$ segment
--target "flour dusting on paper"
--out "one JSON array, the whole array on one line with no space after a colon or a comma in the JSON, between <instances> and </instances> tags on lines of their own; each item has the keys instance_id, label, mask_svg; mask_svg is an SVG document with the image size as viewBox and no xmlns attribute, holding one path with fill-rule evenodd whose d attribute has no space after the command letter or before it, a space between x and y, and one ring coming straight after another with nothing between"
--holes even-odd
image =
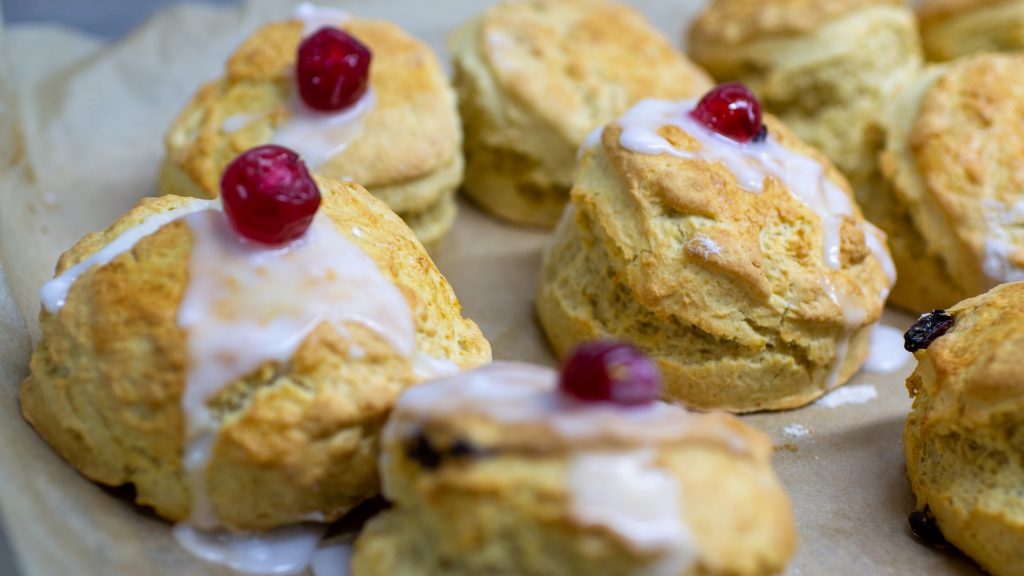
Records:
<instances>
[{"instance_id":1,"label":"flour dusting on paper","mask_svg":"<svg viewBox=\"0 0 1024 576\"><path fill-rule=\"evenodd\" d=\"M861 384L859 385L848 385L837 389L827 394L815 402L815 405L831 408L846 405L853 405L864 404L878 398L878 392L874 385L868 384Z\"/></svg>"}]
</instances>

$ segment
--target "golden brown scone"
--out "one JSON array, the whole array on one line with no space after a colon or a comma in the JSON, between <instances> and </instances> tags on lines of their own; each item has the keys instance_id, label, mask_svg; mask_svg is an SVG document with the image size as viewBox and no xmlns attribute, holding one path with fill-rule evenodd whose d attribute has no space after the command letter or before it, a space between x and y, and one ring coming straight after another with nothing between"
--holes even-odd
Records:
<instances>
[{"instance_id":1,"label":"golden brown scone","mask_svg":"<svg viewBox=\"0 0 1024 576\"><path fill-rule=\"evenodd\" d=\"M1024 2L1017 0L923 0L917 8L924 51L929 60L944 61L975 53L994 51L1018 51L1024 48Z\"/></svg>"},{"instance_id":2,"label":"golden brown scone","mask_svg":"<svg viewBox=\"0 0 1024 576\"><path fill-rule=\"evenodd\" d=\"M526 364L496 363L478 370L424 384L401 396L384 433L382 463L385 491L394 507L370 521L357 542L352 568L354 576L389 574L395 576L510 574L529 576L661 574L667 576L765 575L780 573L796 548L792 508L770 466L771 443L764 435L723 414L699 415L662 403L636 408L618 408L605 404L564 405L555 391L556 372Z\"/></svg>"},{"instance_id":3,"label":"golden brown scone","mask_svg":"<svg viewBox=\"0 0 1024 576\"><path fill-rule=\"evenodd\" d=\"M918 517L936 522L943 536L995 576L1018 576L1024 569L1024 498L1020 492L1024 483L1024 373L1020 370L1024 344L1024 283L1009 283L995 288L985 294L959 303L948 310L954 325L932 342L918 340L925 348L914 352L919 365L906 383L914 402L907 421L904 438L908 475L917 498ZM934 315L925 315L914 329L935 321Z\"/></svg>"},{"instance_id":4,"label":"golden brown scone","mask_svg":"<svg viewBox=\"0 0 1024 576\"><path fill-rule=\"evenodd\" d=\"M875 187L879 201L872 211L879 214L877 222L889 235L900 278L890 301L915 312L944 307L982 292L999 283L1024 279L1024 174L1019 168L1024 149L1024 136L1018 128L1024 120L1024 90L1019 81L1024 71L1024 55L978 55L926 70L895 99L886 120L887 142L881 161L885 179Z\"/></svg>"},{"instance_id":5,"label":"golden brown scone","mask_svg":"<svg viewBox=\"0 0 1024 576\"><path fill-rule=\"evenodd\" d=\"M823 156L803 144L779 121L767 116L768 139L762 144L723 144L726 138L704 132L687 119L694 102L645 101L605 129L599 144L585 152L571 200L575 210L567 214L543 262L537 304L540 322L557 354L563 355L578 342L611 337L636 343L657 361L666 379L663 398L697 408L741 412L802 406L847 381L866 359L870 328L880 317L893 274L883 234L865 222L841 174ZM789 163L777 171L793 181L759 170L740 176L732 166L766 166L762 159ZM656 153L635 151L629 139L657 145ZM748 188L748 178L763 186L763 192ZM804 199L837 207L834 211L810 204ZM715 158L715 153L731 156L727 161Z\"/></svg>"},{"instance_id":6,"label":"golden brown scone","mask_svg":"<svg viewBox=\"0 0 1024 576\"><path fill-rule=\"evenodd\" d=\"M153 507L162 517L177 521L189 518L197 492L182 464L190 415L184 404L192 367L199 365L189 347L192 339L178 320L191 282L190 262L198 250L192 225L180 218L163 225L108 262L84 269L67 293L65 305L52 313L44 307L39 318L43 334L31 360L31 374L22 385L20 396L23 415L55 449L87 477L107 485L134 484L139 504ZM314 518L332 520L379 490L375 461L379 431L398 393L423 378L423 369L369 323L354 317L342 325L319 321L283 362L265 360L249 375L221 384L207 404L216 426L203 490L220 524L239 529L262 529ZM410 308L409 337L417 353L471 368L490 359L490 347L473 321L462 318L456 297L419 242L397 216L358 185L317 178L323 197L319 219L368 255ZM206 201L166 196L145 200L103 232L88 235L60 258L58 276L113 242L120 235L173 210L208 206ZM239 301L246 294L275 285L267 282L237 287Z\"/></svg>"},{"instance_id":7,"label":"golden brown scone","mask_svg":"<svg viewBox=\"0 0 1024 576\"><path fill-rule=\"evenodd\" d=\"M466 176L465 191L476 203L495 215L519 223L550 226L556 223L568 198L576 164L576 153L590 130L611 120L642 97L680 98L693 96L711 87L709 78L681 54L636 11L608 0L529 0L500 2L452 34L449 43L463 124L465 128Z\"/></svg>"},{"instance_id":8,"label":"golden brown scone","mask_svg":"<svg viewBox=\"0 0 1024 576\"><path fill-rule=\"evenodd\" d=\"M352 18L339 25L371 49L370 84L373 103L353 126L354 135L344 148L318 165L314 158L305 159L318 174L359 182L411 224L421 241L429 243L439 239L450 227L454 219L455 204L453 194L463 179L460 123L452 90L437 59L429 47L390 22ZM219 194L219 180L225 165L246 149L271 142L299 107L293 76L297 49L303 35L303 22L293 20L266 25L245 41L227 61L224 77L200 88L169 129L166 139L167 154L160 178L160 193L211 198Z\"/></svg>"},{"instance_id":9,"label":"golden brown scone","mask_svg":"<svg viewBox=\"0 0 1024 576\"><path fill-rule=\"evenodd\" d=\"M713 0L691 25L688 37L690 56L720 81L743 81L760 97L767 110L779 116L798 136L827 155L847 176L869 220L873 220L870 204L876 200L869 182L877 171L877 154L885 139L878 127L881 112L896 90L914 75L922 61L914 13L900 0Z\"/></svg>"}]
</instances>

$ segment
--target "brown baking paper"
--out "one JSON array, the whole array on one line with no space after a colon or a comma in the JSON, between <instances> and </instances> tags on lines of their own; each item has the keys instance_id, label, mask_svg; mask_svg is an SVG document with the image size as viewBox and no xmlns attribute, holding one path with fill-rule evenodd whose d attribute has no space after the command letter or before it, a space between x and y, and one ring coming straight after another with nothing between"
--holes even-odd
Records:
<instances>
[{"instance_id":1,"label":"brown baking paper","mask_svg":"<svg viewBox=\"0 0 1024 576\"><path fill-rule=\"evenodd\" d=\"M112 46L55 27L7 28L1 43L6 70L0 78L0 326L0 501L5 529L25 575L226 574L230 571L191 558L172 539L169 525L115 493L85 480L53 453L19 416L15 391L27 372L31 336L37 331L38 287L50 277L57 256L87 232L101 229L141 197L154 193L164 130L198 84L217 75L227 54L259 23L291 13L290 2L253 2L233 11L188 5L167 10ZM788 574L977 574L977 569L963 557L922 547L907 533L906 516L914 507L903 464L901 433L909 402L902 380L913 367L910 361L894 375L858 374L851 384L873 384L879 396L868 403L830 408L816 405L790 412L745 417L745 421L770 434L777 444L775 466L794 500L801 546ZM434 250L435 260L459 294L467 315L478 322L492 343L496 358L553 363L531 308L545 232L503 225L464 205L454 231ZM394 20L442 51L446 32L483 8L484 2L459 0L440 3L409 0L340 3L357 14ZM703 2L633 2L674 38ZM884 321L903 330L910 317L889 311ZM783 429L796 423L806 428L808 435L785 434Z\"/></svg>"}]
</instances>

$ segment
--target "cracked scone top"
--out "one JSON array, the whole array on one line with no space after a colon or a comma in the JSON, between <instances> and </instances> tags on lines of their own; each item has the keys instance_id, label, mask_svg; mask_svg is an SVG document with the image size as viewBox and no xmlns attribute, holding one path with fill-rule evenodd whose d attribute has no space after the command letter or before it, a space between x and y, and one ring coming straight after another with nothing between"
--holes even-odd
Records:
<instances>
[{"instance_id":1,"label":"cracked scone top","mask_svg":"<svg viewBox=\"0 0 1024 576\"><path fill-rule=\"evenodd\" d=\"M921 53L914 15L903 0L713 0L689 26L688 43L690 56L720 81L744 81L761 99L766 109L784 121L799 137L828 156L844 172L868 218L872 219L873 192L869 180L877 171L877 155L884 136L879 129L880 115L895 91L908 82L921 65Z\"/></svg>"},{"instance_id":2,"label":"cracked scone top","mask_svg":"<svg viewBox=\"0 0 1024 576\"><path fill-rule=\"evenodd\" d=\"M998 51L1018 51L1024 48L1024 3L1020 0L922 0L917 8L923 46L927 57L932 60L943 61L975 53Z\"/></svg>"},{"instance_id":3,"label":"cracked scone top","mask_svg":"<svg viewBox=\"0 0 1024 576\"><path fill-rule=\"evenodd\" d=\"M578 148L591 128L608 122L642 97L683 98L705 91L711 81L633 9L607 0L529 0L499 2L452 34L449 43L465 136L467 166L465 191L477 203L498 216L516 222L549 226L556 223L572 184Z\"/></svg>"},{"instance_id":4,"label":"cracked scone top","mask_svg":"<svg viewBox=\"0 0 1024 576\"><path fill-rule=\"evenodd\" d=\"M761 575L781 572L796 546L791 506L770 466L770 440L727 414L692 414L679 407L658 403L623 408L606 402L573 402L558 394L556 371L532 365L500 362L453 377L429 382L401 396L383 434L382 472L386 495L395 506L371 521L357 540L353 575L588 574L625 575Z\"/></svg>"},{"instance_id":5,"label":"cracked scone top","mask_svg":"<svg viewBox=\"0 0 1024 576\"><path fill-rule=\"evenodd\" d=\"M201 87L172 124L166 136L166 156L159 185L162 193L209 198L217 196L220 176L226 164L245 149L273 142L298 150L314 173L359 182L398 213L425 244L436 241L449 230L456 216L455 192L463 177L462 134L453 92L437 59L429 47L390 22L350 17L343 12L307 6L300 7L293 19L264 26L243 42L227 61L223 77ZM372 54L368 91L358 102L340 112L316 113L301 103L295 78L296 54L301 41L321 26L337 26L367 46Z\"/></svg>"},{"instance_id":6,"label":"cracked scone top","mask_svg":"<svg viewBox=\"0 0 1024 576\"><path fill-rule=\"evenodd\" d=\"M559 356L579 342L610 337L636 343L657 361L665 377L663 398L695 407L739 412L802 406L847 381L866 358L870 327L880 317L894 274L883 234L864 220L842 176L823 156L799 142L783 124L766 116L767 138L742 144L709 130L690 115L697 102L645 100L599 132L585 151L570 205L543 262L537 300L539 320Z\"/></svg>"},{"instance_id":7,"label":"cracked scone top","mask_svg":"<svg viewBox=\"0 0 1024 576\"><path fill-rule=\"evenodd\" d=\"M968 57L923 71L893 102L886 121L887 143L881 160L884 179L875 186L886 210L876 222L888 233L900 277L891 300L901 306L918 312L946 306L981 293L999 283L1024 280L1024 173L1020 169L1020 159L1024 154L1024 137L1019 128L1024 119L1024 89L1018 80L1024 75L1024 55L992 54Z\"/></svg>"},{"instance_id":8,"label":"cracked scone top","mask_svg":"<svg viewBox=\"0 0 1024 576\"><path fill-rule=\"evenodd\" d=\"M378 434L394 400L403 389L440 370L477 365L490 359L490 347L474 323L461 317L457 298L408 228L383 204L357 185L318 178L323 203L305 237L285 248L257 249L242 242L229 229L218 202L169 196L144 201L102 233L88 235L60 258L56 278L43 289L42 334L20 393L23 415L55 449L87 477L108 485L134 484L138 501L167 519L253 531L313 519L330 521L379 491L376 465Z\"/></svg>"},{"instance_id":9,"label":"cracked scone top","mask_svg":"<svg viewBox=\"0 0 1024 576\"><path fill-rule=\"evenodd\" d=\"M914 402L903 433L908 475L917 498L917 508L936 523L943 536L995 576L1019 575L1024 563L1024 497L1020 494L1024 481L1024 378L1020 369L1024 346L1024 282L1004 284L984 294L956 304L944 315L953 321L944 333L934 333L916 346L917 367L906 383ZM934 325L929 313L915 327Z\"/></svg>"}]
</instances>

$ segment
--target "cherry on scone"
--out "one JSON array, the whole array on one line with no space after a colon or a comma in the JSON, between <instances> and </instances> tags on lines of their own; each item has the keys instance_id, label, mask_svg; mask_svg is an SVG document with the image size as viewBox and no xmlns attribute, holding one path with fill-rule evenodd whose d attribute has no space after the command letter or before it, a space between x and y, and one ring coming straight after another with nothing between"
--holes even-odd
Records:
<instances>
[{"instance_id":1,"label":"cherry on scone","mask_svg":"<svg viewBox=\"0 0 1024 576\"><path fill-rule=\"evenodd\" d=\"M741 143L761 142L767 134L762 123L762 111L761 106L755 95L742 83L726 83L716 87L705 95L690 114L694 118L709 129Z\"/></svg>"},{"instance_id":2,"label":"cherry on scone","mask_svg":"<svg viewBox=\"0 0 1024 576\"><path fill-rule=\"evenodd\" d=\"M365 45L341 29L330 27L324 27L308 37L299 45L296 68L296 79L302 100L310 108L321 111L337 111L349 107L361 98L368 89L371 52Z\"/></svg>"},{"instance_id":3,"label":"cherry on scone","mask_svg":"<svg viewBox=\"0 0 1024 576\"><path fill-rule=\"evenodd\" d=\"M634 347L620 342L601 341L583 344L574 350L562 367L559 386L564 395L581 401L608 402L629 406L647 404L656 400L660 393L660 377L657 367L646 355Z\"/></svg>"},{"instance_id":4,"label":"cherry on scone","mask_svg":"<svg viewBox=\"0 0 1024 576\"><path fill-rule=\"evenodd\" d=\"M320 192L305 165L295 152L281 146L267 145L251 149L235 158L226 168L221 180L221 197L225 213L233 229L244 238L267 245L282 245L302 237L311 224L321 201Z\"/></svg>"}]
</instances>

